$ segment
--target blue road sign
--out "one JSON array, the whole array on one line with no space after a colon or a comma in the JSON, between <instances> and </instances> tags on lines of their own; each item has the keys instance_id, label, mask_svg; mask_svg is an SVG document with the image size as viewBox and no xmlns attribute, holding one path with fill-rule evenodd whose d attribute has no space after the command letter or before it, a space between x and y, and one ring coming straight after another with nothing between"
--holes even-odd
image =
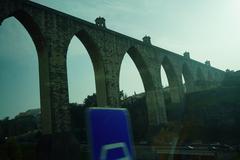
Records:
<instances>
[{"instance_id":1,"label":"blue road sign","mask_svg":"<svg viewBox=\"0 0 240 160\"><path fill-rule=\"evenodd\" d=\"M91 156L92 160L130 160L134 160L134 154L131 131L128 112L126 109L118 108L89 108L87 111L87 119L88 133L89 141L91 148Z\"/></svg>"}]
</instances>

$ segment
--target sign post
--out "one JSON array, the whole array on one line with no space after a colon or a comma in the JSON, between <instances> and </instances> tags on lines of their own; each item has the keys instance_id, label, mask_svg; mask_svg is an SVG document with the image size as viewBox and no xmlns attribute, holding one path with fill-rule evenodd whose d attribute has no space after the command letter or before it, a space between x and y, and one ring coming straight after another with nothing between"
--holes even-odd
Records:
<instances>
[{"instance_id":1,"label":"sign post","mask_svg":"<svg viewBox=\"0 0 240 160\"><path fill-rule=\"evenodd\" d=\"M88 137L90 146L91 160L114 160L134 160L135 154L133 148L132 138L131 131L131 124L130 126L128 111L122 108L89 108L87 111L87 115Z\"/></svg>"}]
</instances>

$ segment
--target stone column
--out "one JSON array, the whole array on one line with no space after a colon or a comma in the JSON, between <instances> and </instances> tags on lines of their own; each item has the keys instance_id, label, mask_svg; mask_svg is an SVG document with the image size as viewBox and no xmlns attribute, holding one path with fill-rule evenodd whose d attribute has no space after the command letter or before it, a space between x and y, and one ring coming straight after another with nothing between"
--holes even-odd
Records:
<instances>
[{"instance_id":1,"label":"stone column","mask_svg":"<svg viewBox=\"0 0 240 160\"><path fill-rule=\"evenodd\" d=\"M39 159L59 159L57 160L79 159L80 155L80 150L79 146L78 141L75 137L71 132L69 105L68 90L67 77L66 58L67 46L64 45L55 41L55 43L49 43L47 48L48 54L40 58L41 65L40 74L42 74L41 79L41 84L42 90L41 92L42 128L44 134L41 138L38 144L38 151L37 151Z\"/></svg>"},{"instance_id":2,"label":"stone column","mask_svg":"<svg viewBox=\"0 0 240 160\"><path fill-rule=\"evenodd\" d=\"M174 103L180 103L182 99L182 97L184 96L180 95L180 90L179 90L181 86L172 86L174 87L170 87L171 102Z\"/></svg>"},{"instance_id":3,"label":"stone column","mask_svg":"<svg viewBox=\"0 0 240 160\"><path fill-rule=\"evenodd\" d=\"M106 62L106 58L104 62L105 78L105 87L106 95L105 102L106 107L119 107L120 104L119 99L119 76L118 71L119 65L118 63L114 63L114 57L112 62L109 58ZM105 107L104 105L103 107Z\"/></svg>"},{"instance_id":4,"label":"stone column","mask_svg":"<svg viewBox=\"0 0 240 160\"><path fill-rule=\"evenodd\" d=\"M165 105L163 91L163 90L159 88L154 90L148 91L146 91L146 101L148 113L148 123L150 128L154 128L159 126L161 124L166 124L167 122L167 118Z\"/></svg>"},{"instance_id":5,"label":"stone column","mask_svg":"<svg viewBox=\"0 0 240 160\"><path fill-rule=\"evenodd\" d=\"M44 134L50 134L64 132L68 132L70 129L70 120L68 104L69 103L68 94L67 74L66 63L66 48L56 43L49 43L46 50L47 54L43 55L39 55L40 80L41 100L41 108L42 130Z\"/></svg>"},{"instance_id":6,"label":"stone column","mask_svg":"<svg viewBox=\"0 0 240 160\"><path fill-rule=\"evenodd\" d=\"M169 86L171 98L172 103L181 103L183 99L184 95L184 91L183 87L181 74L176 74L176 76L174 80L173 84L172 84Z\"/></svg>"},{"instance_id":7,"label":"stone column","mask_svg":"<svg viewBox=\"0 0 240 160\"><path fill-rule=\"evenodd\" d=\"M41 131L44 135L47 134L51 134L52 132L53 123L52 122L52 115L50 91L52 89L50 89L49 70L49 57L46 51L38 54L39 66L39 74L40 92L40 96L41 114Z\"/></svg>"},{"instance_id":8,"label":"stone column","mask_svg":"<svg viewBox=\"0 0 240 160\"><path fill-rule=\"evenodd\" d=\"M50 91L52 113L54 120L53 132L66 132L70 130L70 120L68 104L69 103L68 88L67 76L66 57L66 47L68 46L63 46L56 44L55 44L50 48L49 59L49 74L50 84L51 93Z\"/></svg>"},{"instance_id":9,"label":"stone column","mask_svg":"<svg viewBox=\"0 0 240 160\"><path fill-rule=\"evenodd\" d=\"M113 37L109 35L109 37L106 36L101 38L101 37L95 40L97 43L99 47L99 55L101 55L101 61L103 69L101 69L96 77L97 79L97 94L98 106L103 107L118 107L120 106L119 87L119 72L121 63L120 58L125 51L124 47L120 46L116 46L115 41L115 37Z\"/></svg>"}]
</instances>

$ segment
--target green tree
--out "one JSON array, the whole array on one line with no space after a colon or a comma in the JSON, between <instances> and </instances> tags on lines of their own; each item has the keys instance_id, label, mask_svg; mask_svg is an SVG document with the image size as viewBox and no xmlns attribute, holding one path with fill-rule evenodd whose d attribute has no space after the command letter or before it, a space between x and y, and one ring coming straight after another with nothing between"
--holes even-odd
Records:
<instances>
[{"instance_id":1,"label":"green tree","mask_svg":"<svg viewBox=\"0 0 240 160\"><path fill-rule=\"evenodd\" d=\"M93 93L93 95L88 95L87 98L84 99L84 106L87 107L97 107L97 104L96 93Z\"/></svg>"}]
</instances>

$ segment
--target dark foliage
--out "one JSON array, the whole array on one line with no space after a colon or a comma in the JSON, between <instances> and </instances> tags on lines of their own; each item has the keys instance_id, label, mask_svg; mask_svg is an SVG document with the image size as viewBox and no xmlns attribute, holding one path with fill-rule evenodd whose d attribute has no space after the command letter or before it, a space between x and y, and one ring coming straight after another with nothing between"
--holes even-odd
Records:
<instances>
[{"instance_id":1,"label":"dark foliage","mask_svg":"<svg viewBox=\"0 0 240 160\"><path fill-rule=\"evenodd\" d=\"M148 127L147 125L148 123L147 108L146 103L146 99L144 95L142 98L136 99L132 98L133 99L131 102L131 100L122 104L123 107L128 109L128 110L130 114L130 120L131 118L133 136L136 144L137 143L140 141L144 141L146 139ZM132 97L128 97L130 98Z\"/></svg>"},{"instance_id":2,"label":"dark foliage","mask_svg":"<svg viewBox=\"0 0 240 160\"><path fill-rule=\"evenodd\" d=\"M240 126L239 128L240 120L239 116L240 112L240 99L239 101L240 93L240 76L239 72L227 72L226 76L223 82L221 87L214 89L206 91L198 92L187 95L186 99L186 103L187 109L185 115L185 119L183 124L184 128L183 128L181 137L183 142L189 142L200 141L204 143L212 143L217 142L231 144L240 144Z\"/></svg>"},{"instance_id":3,"label":"dark foliage","mask_svg":"<svg viewBox=\"0 0 240 160\"><path fill-rule=\"evenodd\" d=\"M38 129L37 124L36 118L33 116L23 116L9 120L10 119L6 118L0 121L0 136L3 137L18 136L26 133L30 131L32 131Z\"/></svg>"},{"instance_id":4,"label":"dark foliage","mask_svg":"<svg viewBox=\"0 0 240 160\"><path fill-rule=\"evenodd\" d=\"M87 107L96 107L97 106L97 102L96 95L95 93L92 95L88 95L87 98L84 99L84 106Z\"/></svg>"},{"instance_id":5,"label":"dark foliage","mask_svg":"<svg viewBox=\"0 0 240 160\"><path fill-rule=\"evenodd\" d=\"M239 89L240 85L240 71L232 72L234 71L228 71L227 70L226 75L222 83L222 86L225 87L238 87Z\"/></svg>"},{"instance_id":6,"label":"dark foliage","mask_svg":"<svg viewBox=\"0 0 240 160\"><path fill-rule=\"evenodd\" d=\"M82 143L86 143L87 139L86 127L85 123L85 112L87 107L84 105L73 103L72 103L68 105L70 105L71 122L72 126L71 127L73 132L78 140Z\"/></svg>"}]
</instances>

